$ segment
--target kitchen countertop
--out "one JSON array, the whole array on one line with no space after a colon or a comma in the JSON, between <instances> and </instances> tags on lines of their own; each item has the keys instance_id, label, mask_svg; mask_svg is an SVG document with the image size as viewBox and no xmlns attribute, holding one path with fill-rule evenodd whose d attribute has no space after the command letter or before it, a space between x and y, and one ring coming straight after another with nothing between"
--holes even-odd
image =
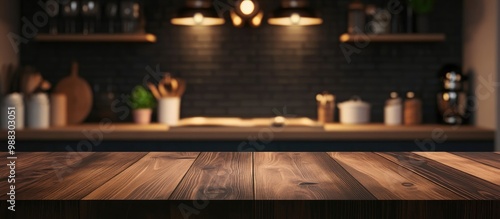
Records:
<instances>
[{"instance_id":1,"label":"kitchen countertop","mask_svg":"<svg viewBox=\"0 0 500 219\"><path fill-rule=\"evenodd\" d=\"M16 139L20 141L35 141L44 140L48 141L69 140L78 140L87 139L98 136L105 140L184 140L188 141L199 140L220 140L224 141L237 140L245 140L252 137L272 136L272 140L285 141L303 140L310 141L332 141L341 140L348 141L353 140L360 141L381 140L390 141L402 140L429 139L437 141L444 139L448 141L469 140L494 141L494 130L470 126L421 125L415 126L387 126L383 124L349 125L344 125L333 123L317 127L273 127L267 126L255 127L170 127L161 124L139 125L133 124L115 123L113 124L85 124L62 127L54 127L47 129L25 129L16 131ZM2 131L4 139L7 132Z\"/></svg>"},{"instance_id":2,"label":"kitchen countertop","mask_svg":"<svg viewBox=\"0 0 500 219\"><path fill-rule=\"evenodd\" d=\"M457 153L437 152L395 152L383 153L361 152L306 152L300 153L286 152L110 152L36 152L32 153L17 153L16 200L189 200L439 200L500 200L500 153L461 152ZM2 165L0 188L7 188L7 166ZM1 193L1 200L7 200L6 193ZM7 153L0 153L4 158Z\"/></svg>"}]
</instances>

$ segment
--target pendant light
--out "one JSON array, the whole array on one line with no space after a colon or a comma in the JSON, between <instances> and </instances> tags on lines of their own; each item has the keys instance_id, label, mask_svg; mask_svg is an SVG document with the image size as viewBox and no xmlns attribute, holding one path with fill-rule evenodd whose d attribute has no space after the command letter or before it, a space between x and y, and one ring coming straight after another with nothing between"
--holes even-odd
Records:
<instances>
[{"instance_id":1,"label":"pendant light","mask_svg":"<svg viewBox=\"0 0 500 219\"><path fill-rule=\"evenodd\" d=\"M318 15L316 11L309 7L308 0L281 0L281 7L277 9L272 13L270 18L268 19L268 23L272 25L291 26L297 25L297 26L320 25L323 21Z\"/></svg>"},{"instance_id":2,"label":"pendant light","mask_svg":"<svg viewBox=\"0 0 500 219\"><path fill-rule=\"evenodd\" d=\"M181 8L171 20L171 23L175 25L182 25L195 26L197 25L202 26L206 26L221 25L225 23L224 19L218 16L217 12L216 12L213 4L213 0L186 0L185 7Z\"/></svg>"},{"instance_id":3,"label":"pendant light","mask_svg":"<svg viewBox=\"0 0 500 219\"><path fill-rule=\"evenodd\" d=\"M264 14L262 10L260 10L258 2L255 0L237 0L234 4L234 8L230 11L230 15L233 25L237 27L242 27L247 23L254 27L260 26Z\"/></svg>"}]
</instances>

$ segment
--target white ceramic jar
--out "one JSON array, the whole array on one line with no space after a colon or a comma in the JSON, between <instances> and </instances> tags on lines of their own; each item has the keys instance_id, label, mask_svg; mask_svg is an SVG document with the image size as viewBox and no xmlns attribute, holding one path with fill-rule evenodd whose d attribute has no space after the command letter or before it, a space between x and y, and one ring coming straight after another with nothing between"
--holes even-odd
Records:
<instances>
[{"instance_id":1,"label":"white ceramic jar","mask_svg":"<svg viewBox=\"0 0 500 219\"><path fill-rule=\"evenodd\" d=\"M27 101L27 127L32 128L49 128L50 124L50 114L49 99L46 93L37 93L32 95Z\"/></svg>"},{"instance_id":2,"label":"white ceramic jar","mask_svg":"<svg viewBox=\"0 0 500 219\"><path fill-rule=\"evenodd\" d=\"M401 125L403 122L403 110L402 99L398 97L397 93L395 92L391 92L391 98L387 100L384 109L384 123L387 125Z\"/></svg>"},{"instance_id":3,"label":"white ceramic jar","mask_svg":"<svg viewBox=\"0 0 500 219\"><path fill-rule=\"evenodd\" d=\"M338 104L340 116L340 122L343 124L360 124L369 123L370 121L370 104L362 101L359 97L353 97L352 99Z\"/></svg>"},{"instance_id":4,"label":"white ceramic jar","mask_svg":"<svg viewBox=\"0 0 500 219\"><path fill-rule=\"evenodd\" d=\"M16 124L15 125L16 129L23 129L24 127L24 110L23 95L18 93L11 93L13 94L6 95L2 102L1 107L2 107L1 112L1 125L0 129L7 129L8 127L8 117L7 110L8 112L8 107L15 107L15 118L14 120Z\"/></svg>"},{"instance_id":5,"label":"white ceramic jar","mask_svg":"<svg viewBox=\"0 0 500 219\"><path fill-rule=\"evenodd\" d=\"M164 124L171 126L175 126L178 124L180 116L180 107L181 101L180 97L165 97L158 100L158 122Z\"/></svg>"}]
</instances>

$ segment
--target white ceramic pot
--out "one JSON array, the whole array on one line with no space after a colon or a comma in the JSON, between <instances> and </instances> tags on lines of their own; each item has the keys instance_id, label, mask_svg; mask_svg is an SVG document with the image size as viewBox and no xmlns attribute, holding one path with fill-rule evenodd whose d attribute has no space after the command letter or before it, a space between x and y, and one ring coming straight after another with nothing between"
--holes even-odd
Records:
<instances>
[{"instance_id":1,"label":"white ceramic pot","mask_svg":"<svg viewBox=\"0 0 500 219\"><path fill-rule=\"evenodd\" d=\"M158 122L164 124L171 126L176 126L178 123L180 116L180 107L181 101L180 97L166 97L158 100Z\"/></svg>"},{"instance_id":2,"label":"white ceramic pot","mask_svg":"<svg viewBox=\"0 0 500 219\"><path fill-rule=\"evenodd\" d=\"M149 124L151 121L152 109L135 109L134 111L133 109L133 114L134 122L137 124Z\"/></svg>"},{"instance_id":3,"label":"white ceramic pot","mask_svg":"<svg viewBox=\"0 0 500 219\"><path fill-rule=\"evenodd\" d=\"M50 108L48 95L44 93L36 93L29 97L26 104L27 108L27 127L32 128L40 129L45 128L49 128L50 124Z\"/></svg>"},{"instance_id":4,"label":"white ceramic pot","mask_svg":"<svg viewBox=\"0 0 500 219\"><path fill-rule=\"evenodd\" d=\"M370 104L367 103L362 101L361 99L357 97L353 97L351 100L343 102L338 104L340 116L340 122L344 124L360 124L369 123L370 121Z\"/></svg>"}]
</instances>

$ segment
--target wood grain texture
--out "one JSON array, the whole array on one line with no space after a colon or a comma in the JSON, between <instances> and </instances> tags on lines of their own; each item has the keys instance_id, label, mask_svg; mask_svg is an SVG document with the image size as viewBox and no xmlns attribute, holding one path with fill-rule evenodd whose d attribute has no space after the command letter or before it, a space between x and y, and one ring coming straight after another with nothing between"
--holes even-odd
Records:
<instances>
[{"instance_id":1,"label":"wood grain texture","mask_svg":"<svg viewBox=\"0 0 500 219\"><path fill-rule=\"evenodd\" d=\"M134 163L147 154L143 152L127 152L123 153L103 152L99 152L91 155L81 160L79 164L72 167L68 167L39 178L28 187L22 187L18 189L17 199L22 200L79 200Z\"/></svg>"},{"instance_id":2,"label":"wood grain texture","mask_svg":"<svg viewBox=\"0 0 500 219\"><path fill-rule=\"evenodd\" d=\"M90 200L97 199L139 200L156 200L154 199L164 200L168 199L198 155L198 152L151 152L140 160L88 195L84 199Z\"/></svg>"},{"instance_id":3,"label":"wood grain texture","mask_svg":"<svg viewBox=\"0 0 500 219\"><path fill-rule=\"evenodd\" d=\"M65 172L65 170L70 169L77 165L85 158L93 154L93 152L80 152L76 153L54 152L38 152L26 153L22 152L16 154L17 158L15 161L16 163L16 179L16 187L19 188L25 187L31 185L40 178L49 175L53 175L60 172ZM0 181L0 188L7 188L8 184L7 178L9 174L8 168L5 164L0 167L1 176ZM6 198L6 194L1 192L0 197L2 199Z\"/></svg>"},{"instance_id":4,"label":"wood grain texture","mask_svg":"<svg viewBox=\"0 0 500 219\"><path fill-rule=\"evenodd\" d=\"M404 167L408 170L420 175L433 182L456 193L461 196L468 199L491 200L500 200L500 186L498 186L470 175L463 172L449 167L436 161L425 158L410 152L388 152L386 153L376 153L379 155L399 165Z\"/></svg>"},{"instance_id":5,"label":"wood grain texture","mask_svg":"<svg viewBox=\"0 0 500 219\"><path fill-rule=\"evenodd\" d=\"M328 154L333 158L353 176L378 199L385 200L394 200L398 199L413 200L436 200L461 199L463 198L439 186L412 172L402 170L400 166L371 152L329 152Z\"/></svg>"},{"instance_id":6,"label":"wood grain texture","mask_svg":"<svg viewBox=\"0 0 500 219\"><path fill-rule=\"evenodd\" d=\"M455 152L451 154L453 154L479 162L493 167L498 168L500 169L500 155L498 154L486 152Z\"/></svg>"},{"instance_id":7,"label":"wood grain texture","mask_svg":"<svg viewBox=\"0 0 500 219\"><path fill-rule=\"evenodd\" d=\"M310 153L264 152L254 153L255 173L255 195L257 200L340 200L338 199L351 200L353 199L370 200L375 198L341 167L324 152Z\"/></svg>"},{"instance_id":8,"label":"wood grain texture","mask_svg":"<svg viewBox=\"0 0 500 219\"><path fill-rule=\"evenodd\" d=\"M253 199L253 179L252 174L253 172L252 153L236 152L206 152L200 154L171 196L170 200L249 200Z\"/></svg>"},{"instance_id":9,"label":"wood grain texture","mask_svg":"<svg viewBox=\"0 0 500 219\"><path fill-rule=\"evenodd\" d=\"M445 152L413 152L419 155L439 162L446 165L469 174L488 181L497 185L500 185L500 169L495 168L475 161L452 154Z\"/></svg>"}]
</instances>

